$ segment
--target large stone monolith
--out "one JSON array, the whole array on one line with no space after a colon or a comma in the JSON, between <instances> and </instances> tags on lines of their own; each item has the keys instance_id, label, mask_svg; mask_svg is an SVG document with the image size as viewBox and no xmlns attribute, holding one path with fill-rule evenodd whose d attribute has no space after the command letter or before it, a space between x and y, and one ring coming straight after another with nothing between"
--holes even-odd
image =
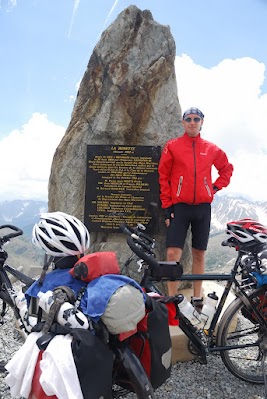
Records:
<instances>
[{"instance_id":1,"label":"large stone monolith","mask_svg":"<svg viewBox=\"0 0 267 399\"><path fill-rule=\"evenodd\" d=\"M147 10L142 11L132 5L121 13L117 18L103 33L93 52L80 85L70 122L65 134L54 155L49 183L49 211L60 210L74 215L84 221L84 213L86 170L86 149L88 144L102 144L109 145L124 144L138 146L163 146L166 141L181 134L181 111L177 95L177 87L174 64L175 58L175 43L168 26L164 26L154 21L151 12ZM113 250L117 252L121 265L126 258L129 251L125 244L125 237L118 233L91 233L92 243L92 251ZM161 214L160 231L157 235L159 257L164 260L165 252L165 225Z\"/></svg>"}]
</instances>

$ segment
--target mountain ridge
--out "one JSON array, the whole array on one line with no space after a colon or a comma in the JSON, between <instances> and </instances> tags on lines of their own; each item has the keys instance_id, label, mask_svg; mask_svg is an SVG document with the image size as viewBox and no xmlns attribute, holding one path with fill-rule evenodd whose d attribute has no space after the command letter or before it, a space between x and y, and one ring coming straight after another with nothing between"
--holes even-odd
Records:
<instances>
[{"instance_id":1,"label":"mountain ridge","mask_svg":"<svg viewBox=\"0 0 267 399\"><path fill-rule=\"evenodd\" d=\"M238 220L245 217L254 219L267 226L267 201L262 202L258 201L252 201L240 196L235 197L228 195L216 195L211 207L211 224L210 235L212 236L225 230L227 221ZM48 205L47 201L35 200L22 200L18 199L16 200L4 201L0 202L0 224L13 224L28 231L39 219L40 213L47 211Z\"/></svg>"},{"instance_id":2,"label":"mountain ridge","mask_svg":"<svg viewBox=\"0 0 267 399\"><path fill-rule=\"evenodd\" d=\"M221 242L225 239L225 232L227 222L244 218L251 218L257 220L262 224L267 225L267 202L251 201L239 196L235 197L227 195L216 195L211 208L211 221L210 236L206 256L206 271L214 271L227 272L233 263L235 256L234 249L221 246ZM21 237L10 241L8 250L10 263L17 267L22 265L28 273L31 267L41 266L43 258L43 252L31 244L31 233L34 224L39 221L40 213L47 211L48 204L46 201L26 200L21 200L4 201L0 202L0 225L7 224L12 224L22 229L25 234Z\"/></svg>"}]
</instances>

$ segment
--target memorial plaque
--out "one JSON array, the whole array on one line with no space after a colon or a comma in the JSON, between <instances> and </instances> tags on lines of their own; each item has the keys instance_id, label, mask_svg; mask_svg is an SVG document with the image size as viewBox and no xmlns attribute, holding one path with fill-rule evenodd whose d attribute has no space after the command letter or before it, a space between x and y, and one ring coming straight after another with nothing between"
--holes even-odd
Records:
<instances>
[{"instance_id":1,"label":"memorial plaque","mask_svg":"<svg viewBox=\"0 0 267 399\"><path fill-rule=\"evenodd\" d=\"M160 158L161 150L160 146L91 145L90 145L87 145L87 154L86 188L85 199L85 223L90 232L119 232L119 228L122 223L126 223L133 227L140 223L144 225L148 233L156 233L158 229L159 197L158 168L158 163Z\"/></svg>"}]
</instances>

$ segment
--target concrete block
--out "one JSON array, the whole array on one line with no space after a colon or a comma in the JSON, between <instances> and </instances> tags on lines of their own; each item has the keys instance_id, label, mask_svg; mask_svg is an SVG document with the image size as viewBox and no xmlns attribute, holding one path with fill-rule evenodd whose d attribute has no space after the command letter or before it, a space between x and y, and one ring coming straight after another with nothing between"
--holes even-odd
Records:
<instances>
[{"instance_id":1,"label":"concrete block","mask_svg":"<svg viewBox=\"0 0 267 399\"><path fill-rule=\"evenodd\" d=\"M194 355L191 354L188 349L188 339L179 327L174 326L170 326L170 332L172 343L172 364L179 362L188 361L194 359ZM202 290L203 288L203 297L205 298L208 293L215 291L220 300L225 286L220 285L216 282L212 281L203 281ZM235 294L229 293L228 297L224 305L223 310L220 316L221 317L225 310L231 302L235 299ZM180 290L178 292L182 294L190 301L193 294L192 288L188 289Z\"/></svg>"}]
</instances>

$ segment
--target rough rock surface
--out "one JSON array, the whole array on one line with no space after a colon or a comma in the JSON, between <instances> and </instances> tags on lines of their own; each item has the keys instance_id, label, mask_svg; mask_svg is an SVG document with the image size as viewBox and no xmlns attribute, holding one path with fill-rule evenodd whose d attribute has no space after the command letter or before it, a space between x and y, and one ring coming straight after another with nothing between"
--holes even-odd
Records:
<instances>
[{"instance_id":1,"label":"rough rock surface","mask_svg":"<svg viewBox=\"0 0 267 399\"><path fill-rule=\"evenodd\" d=\"M164 26L154 21L151 12L147 10L142 11L135 6L130 6L124 10L102 35L94 50L81 83L68 128L54 155L49 183L49 211L60 210L74 215L83 220L84 216L85 185L86 177L86 145L99 144L111 145L121 144L134 145L163 146L166 141L181 134L181 111L177 93L177 86L174 66L175 54L175 43L168 26ZM92 233L92 251L105 250L116 250L121 262L124 254L124 246L120 244L126 240L120 234ZM164 259L165 233L163 218L160 224L162 228L157 237L158 243L159 258Z\"/></svg>"}]
</instances>

